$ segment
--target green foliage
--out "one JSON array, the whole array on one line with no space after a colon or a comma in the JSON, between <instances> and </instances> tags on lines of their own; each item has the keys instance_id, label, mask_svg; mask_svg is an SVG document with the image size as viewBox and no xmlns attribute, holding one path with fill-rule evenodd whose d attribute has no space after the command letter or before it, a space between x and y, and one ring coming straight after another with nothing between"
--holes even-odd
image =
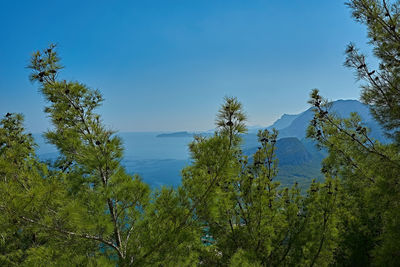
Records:
<instances>
[{"instance_id":1,"label":"green foliage","mask_svg":"<svg viewBox=\"0 0 400 267\"><path fill-rule=\"evenodd\" d=\"M400 172L399 143L400 138L399 131L400 108L399 103L399 42L400 38L399 29L400 7L398 2L391 3L387 1L369 0L350 0L348 6L352 9L354 18L368 27L368 34L370 42L374 49L374 55L379 59L379 69L374 70L367 64L365 56L351 43L346 50L347 56L345 65L354 69L358 79L363 81L361 97L364 102L370 105L371 112L386 130L386 134L393 138L393 143L382 144L370 137L370 131L362 122L356 113L345 119L341 119L329 113L329 103L320 96L317 90L312 91L310 103L315 107L315 115L308 131L308 136L317 140L320 146L328 150L329 154L323 163L323 169L326 173L340 177L343 189L342 210L342 217L340 223L340 241L336 256L336 262L340 265L358 265L397 266L400 259L400 226L398 218L400 211L400 188L398 182L398 176Z\"/></svg>"},{"instance_id":2,"label":"green foliage","mask_svg":"<svg viewBox=\"0 0 400 267\"><path fill-rule=\"evenodd\" d=\"M352 9L353 17L359 22L366 25L368 29L369 42L373 47L374 54L379 61L379 68L373 69L366 61L366 56L357 49L354 44L350 44L346 50L347 56L345 65L355 70L357 78L363 81L361 98L366 103L371 105L371 111L375 118L385 127L388 135L394 137L399 144L400 140L400 131L398 130L400 126L400 93L398 89L400 85L400 62L398 58L400 51L400 3L396 0L393 4L385 0L350 0L347 5Z\"/></svg>"},{"instance_id":3,"label":"green foliage","mask_svg":"<svg viewBox=\"0 0 400 267\"><path fill-rule=\"evenodd\" d=\"M337 237L337 188L335 179L331 179L325 184L313 183L314 188L306 198L301 195L297 183L291 188L282 187L274 179L277 174L277 161L275 156L277 132L265 130L258 133L259 147L252 157L252 162L240 151L241 131L227 128L228 115L225 122L217 120L217 126L223 126L212 138L197 137L190 147L194 163L183 171L183 187L188 193L192 203L198 204L194 210L194 217L198 218L204 233L203 241L206 247L201 254L201 262L206 265L259 266L296 265L326 265L332 261ZM228 110L231 102L227 99L221 110Z\"/></svg>"},{"instance_id":4,"label":"green foliage","mask_svg":"<svg viewBox=\"0 0 400 267\"><path fill-rule=\"evenodd\" d=\"M218 129L212 137L196 136L190 147L192 164L182 171L182 186L176 189L164 187L153 191L136 176L129 175L121 165L123 150L120 139L103 125L95 110L104 100L99 92L77 82L58 81L58 77L61 67L54 45L33 55L30 67L32 71L31 80L39 83L40 90L49 103L45 110L55 127L44 135L47 140L58 148L61 157L54 163L41 163L34 154L35 145L31 136L24 132L21 115L9 114L1 121L0 150L1 191L0 208L5 215L1 219L1 236L0 259L3 265L20 265L33 266L45 264L51 266L67 265L112 266L138 265L143 266L166 265L180 265L185 266L201 264L241 266L292 265L326 265L331 263L337 238L337 200L336 179L330 179L324 184L315 183L307 196L302 196L297 184L290 188L280 186L274 179L278 171L275 157L277 132L265 130L258 133L259 147L250 160L241 150L241 134L246 132L244 111L240 102L235 98L226 98L217 116L216 122Z\"/></svg>"},{"instance_id":5,"label":"green foliage","mask_svg":"<svg viewBox=\"0 0 400 267\"><path fill-rule=\"evenodd\" d=\"M226 97L216 119L217 131L210 137L196 136L190 146L191 164L182 170L182 185L176 189L163 187L152 191L138 176L128 174L120 163L123 157L122 142L116 133L106 128L95 110L103 101L101 93L80 83L59 80L61 65L54 45L33 54L30 65L32 81L37 83L48 104L45 111L55 126L45 134L46 139L58 148L60 156L55 163L43 163L36 157L34 140L30 134L25 133L22 114L7 114L0 122L0 258L1 266L190 266L199 265L222 266L345 266L361 265L394 266L400 261L400 188L397 177L400 172L399 129L400 112L399 77L399 5L375 0L351 0L348 4L357 20L367 25L375 54L381 62L379 70L370 71L364 57L353 45L348 46L346 66L355 68L358 78L367 81L363 86L362 99L371 106L372 113L394 139L394 143L382 144L370 137L370 132L356 113L344 119L330 113L330 104L320 96L317 90L312 91L310 103L314 108L314 116L306 134L328 153L321 170L324 176L321 182L312 181L304 194L297 183L291 184L286 178L284 186L277 182L278 164L276 157L277 131L261 130L258 134L258 147L250 158L241 151L242 134L246 132L246 117L241 104L236 98Z\"/></svg>"},{"instance_id":6,"label":"green foliage","mask_svg":"<svg viewBox=\"0 0 400 267\"><path fill-rule=\"evenodd\" d=\"M165 188L157 192L151 192L148 186L141 181L140 177L127 174L121 164L123 150L120 139L103 125L99 115L94 111L104 100L99 92L77 82L58 81L61 66L54 45L40 52L33 53L30 68L32 69L31 80L39 83L40 90L48 102L45 111L52 120L54 128L45 134L47 140L58 148L61 157L53 164L48 166L39 162L34 153L33 137L24 133L21 115L8 114L1 122L0 149L1 194L0 209L6 216L1 217L1 257L2 265L95 265L130 265L134 264L149 265L172 262L190 262L190 255L196 255L196 240L200 240L196 231L189 223L188 201L184 194Z\"/></svg>"},{"instance_id":7,"label":"green foliage","mask_svg":"<svg viewBox=\"0 0 400 267\"><path fill-rule=\"evenodd\" d=\"M309 128L308 135L318 141L319 146L326 148L329 153L323 162L323 171L329 175L334 175L341 178L343 193L341 208L342 212L341 225L341 242L338 249L337 258L338 263L345 265L351 265L363 263L363 265L382 265L393 266L392 258L396 258L400 245L398 237L399 233L399 225L395 219L400 212L398 203L400 195L397 182L400 169L400 160L397 146L393 144L384 145L369 137L369 130L361 122L357 114L352 114L351 118L343 119L339 118L329 113L329 104L321 98L316 90L312 94L311 102L315 108L315 115Z\"/></svg>"},{"instance_id":8,"label":"green foliage","mask_svg":"<svg viewBox=\"0 0 400 267\"><path fill-rule=\"evenodd\" d=\"M246 116L242 109L242 105L236 98L232 97L225 97L225 102L222 106L218 112L216 120L216 125L218 128L220 133L228 137L230 141L230 145L235 145L241 140L237 136L237 134L244 133L248 131L245 125Z\"/></svg>"}]
</instances>

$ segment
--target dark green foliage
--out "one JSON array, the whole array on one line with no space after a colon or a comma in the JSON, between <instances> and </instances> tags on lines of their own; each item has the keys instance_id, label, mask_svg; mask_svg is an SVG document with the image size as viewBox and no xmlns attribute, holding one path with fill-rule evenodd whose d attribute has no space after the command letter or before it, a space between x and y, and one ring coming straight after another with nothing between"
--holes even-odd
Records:
<instances>
[{"instance_id":1,"label":"dark green foliage","mask_svg":"<svg viewBox=\"0 0 400 267\"><path fill-rule=\"evenodd\" d=\"M99 115L93 111L103 102L101 94L80 83L57 80L61 68L54 45L47 49L34 54L29 67L33 70L30 79L39 83L41 92L49 103L45 110L53 122L54 129L45 134L47 140L58 148L60 156L55 163L47 166L39 162L34 153L32 137L24 133L22 126L22 116L7 114L1 125L0 146L1 195L0 208L3 214L1 226L1 259L6 265L15 264L35 265L39 264L52 265L129 265L134 264L149 265L172 262L189 262L191 253L196 253L197 232L190 224L187 198L181 193L164 187L158 192L151 192L148 185L144 184L138 176L133 177L127 174L121 164L123 150L120 139L111 131L104 128Z\"/></svg>"},{"instance_id":2,"label":"dark green foliage","mask_svg":"<svg viewBox=\"0 0 400 267\"><path fill-rule=\"evenodd\" d=\"M398 23L400 16L399 5L375 0L353 0L349 2L355 18L369 27L369 33L375 54L381 62L379 70L369 70L364 57L352 45L348 47L346 65L355 68L359 78L364 80L362 99L371 106L372 113L394 139L393 143L381 143L371 137L369 128L356 113L342 119L330 111L331 104L320 96L317 90L312 91L310 103L314 108L307 134L324 152L309 152L299 140L285 140L281 152L277 152L277 131L259 130L257 147L247 156L242 150L242 136L247 131L241 103L235 98L227 96L216 118L217 131L211 136L196 136L190 146L191 162L182 172L182 186L175 188L162 187L153 191L136 175L130 176L122 166L123 150L120 138L104 126L95 110L104 100L99 92L77 82L59 81L58 76L62 68L54 46L32 55L30 79L39 84L40 90L48 103L45 111L51 119L54 127L45 134L46 140L58 147L59 157L54 163L43 163L37 158L32 136L24 132L22 115L7 113L0 123L0 258L1 266L191 266L198 265L223 266L396 266L400 260L400 202L399 99L398 80L399 36ZM277 180L278 162L276 155L280 153L302 155L291 160L297 162L308 162L313 157L326 155L321 170L324 176L312 181L303 194L298 183L280 184Z\"/></svg>"},{"instance_id":3,"label":"dark green foliage","mask_svg":"<svg viewBox=\"0 0 400 267\"><path fill-rule=\"evenodd\" d=\"M379 59L379 67L375 69L367 64L365 55L359 52L354 44L350 44L346 49L347 57L345 64L348 67L353 68L358 79L365 82L362 86L362 92L361 97L364 102L372 105L371 111L374 116L385 128L388 134L396 139L397 144L400 142L400 134L399 130L400 124L400 92L398 89L400 85L400 62L398 57L400 52L400 3L397 1L393 3L384 0L380 1L376 0L353 0L348 3L353 12L353 17L358 21L366 25L368 29L368 36L373 47L374 55Z\"/></svg>"},{"instance_id":4,"label":"dark green foliage","mask_svg":"<svg viewBox=\"0 0 400 267\"><path fill-rule=\"evenodd\" d=\"M339 176L342 182L343 192L343 216L341 222L341 240L336 257L337 263L341 265L358 265L397 266L400 259L400 225L399 221L400 209L400 187L398 182L400 170L399 145L400 112L399 75L400 31L399 33L400 5L398 1L394 2L373 0L350 0L348 6L352 9L354 18L368 27L368 35L376 57L379 61L379 68L373 69L367 64L366 57L351 43L346 50L347 56L345 65L354 69L358 79L363 81L361 97L364 102L370 105L371 113L385 129L388 136L392 137L393 143L382 144L370 136L370 131L357 114L353 114L347 119L342 119L329 113L329 104L320 97L316 89L312 93L310 102L314 107L315 115L307 135L318 141L320 146L328 150L329 154L323 163L323 169L326 173Z\"/></svg>"},{"instance_id":5,"label":"dark green foliage","mask_svg":"<svg viewBox=\"0 0 400 267\"><path fill-rule=\"evenodd\" d=\"M337 236L337 210L336 205L337 191L336 180L328 180L326 184L312 183L313 188L305 198L301 194L296 183L292 188L282 187L274 179L277 173L277 161L275 156L277 132L265 130L258 133L259 146L250 163L240 149L240 131L224 127L211 138L198 137L190 146L194 163L183 171L183 186L194 203L204 203L195 210L194 216L199 219L204 229L206 246L201 256L201 261L206 265L259 266L298 265L326 265L332 261ZM207 199L203 198L203 192L207 192ZM223 108L230 104L227 100ZM234 112L242 112L238 107ZM221 122L217 125L225 125Z\"/></svg>"},{"instance_id":6,"label":"dark green foliage","mask_svg":"<svg viewBox=\"0 0 400 267\"><path fill-rule=\"evenodd\" d=\"M275 265L327 265L333 261L338 229L338 181L329 177L324 184L313 182L306 196L301 196L299 187L296 183L290 188L281 186L275 180L278 170L276 156L277 132L265 130L257 133L259 145L250 162L241 150L242 136L246 131L244 114L240 102L234 98L226 98L218 114L216 122L218 129L212 137L196 136L190 148L193 163L182 171L183 178L182 186L175 189L163 187L153 191L136 176L130 176L120 164L123 150L120 139L102 124L99 115L94 112L103 100L99 92L79 83L57 80L59 65L55 47L34 54L31 67L33 71L31 79L39 82L40 89L48 102L46 110L55 127L45 134L47 140L58 148L59 158L54 163L42 164L34 154L33 138L24 132L21 115L8 114L1 123L0 162L2 179L0 184L1 196L0 208L5 215L1 219L1 258L5 265L102 265L138 265L142 266L167 265L194 265L198 264L266 266Z\"/></svg>"},{"instance_id":7,"label":"dark green foliage","mask_svg":"<svg viewBox=\"0 0 400 267\"><path fill-rule=\"evenodd\" d=\"M341 227L341 242L338 248L337 257L337 263L345 265L353 265L362 263L366 265L393 266L399 254L400 244L398 239L400 226L396 218L400 212L399 200L400 196L400 188L397 182L400 171L400 161L398 149L394 144L382 144L369 137L369 129L364 126L356 114L347 119L341 119L329 113L329 103L323 100L315 89L312 94L311 104L315 106L315 116L309 128L308 135L318 141L320 146L328 150L328 157L324 159L322 171L329 175L340 176L343 190Z\"/></svg>"}]
</instances>

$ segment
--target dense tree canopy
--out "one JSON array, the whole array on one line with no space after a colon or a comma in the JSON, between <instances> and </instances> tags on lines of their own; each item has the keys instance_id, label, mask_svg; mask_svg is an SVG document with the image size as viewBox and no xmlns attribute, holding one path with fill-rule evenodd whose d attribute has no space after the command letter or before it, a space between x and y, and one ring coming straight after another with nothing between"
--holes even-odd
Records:
<instances>
[{"instance_id":1,"label":"dense tree canopy","mask_svg":"<svg viewBox=\"0 0 400 267\"><path fill-rule=\"evenodd\" d=\"M337 249L336 257L336 263L340 265L360 265L397 266L400 259L400 226L399 222L400 210L400 188L399 184L400 162L399 139L400 94L399 74L400 40L400 5L398 1L391 3L387 1L367 0L352 0L347 5L352 9L354 18L368 27L368 35L375 55L379 62L379 69L373 69L368 65L366 57L352 43L346 48L347 58L344 65L354 70L357 78L363 81L361 98L365 103L370 105L370 109L375 118L379 121L392 141L386 144L382 144L369 136L369 130L355 113L348 119L340 118L329 112L329 103L320 96L316 89L312 93L310 102L315 108L315 115L309 128L308 135L316 140L320 146L328 150L329 154L323 163L323 169L327 174L339 177L343 189L341 231L341 240Z\"/></svg>"},{"instance_id":2,"label":"dense tree canopy","mask_svg":"<svg viewBox=\"0 0 400 267\"><path fill-rule=\"evenodd\" d=\"M303 192L294 180L291 187L283 187L275 178L279 170L275 154L278 131L261 130L258 134L259 147L253 155L247 157L242 150L242 137L246 132L246 117L240 102L235 97L226 97L216 117L216 130L213 136L196 136L190 146L191 164L182 170L182 185L176 188L166 187L151 189L139 176L128 174L121 164L123 149L120 138L103 124L100 115L94 111L104 101L100 92L80 83L60 79L61 63L54 45L33 54L29 68L33 71L29 78L38 85L48 104L45 110L54 127L45 134L47 141L57 147L60 156L54 162L41 162L35 153L36 146L31 134L25 132L22 114L6 114L0 121L0 256L0 266L67 266L71 265L98 266L184 266L200 265L217 266L370 266L396 266L400 259L400 129L400 3L374 0L352 0L347 5L352 9L354 18L367 26L375 55L380 62L379 69L373 70L366 64L366 57L357 50L353 44L348 46L345 65L354 69L359 79L364 80L361 97L393 141L383 144L370 137L369 130L355 113L349 118L341 118L329 111L330 103L313 90L310 101L315 113L308 129L308 137L314 140L317 146L329 152L321 167L325 180L320 183L315 181Z\"/></svg>"},{"instance_id":3,"label":"dense tree canopy","mask_svg":"<svg viewBox=\"0 0 400 267\"><path fill-rule=\"evenodd\" d=\"M175 189L164 187L152 191L139 177L129 175L120 164L123 150L120 139L103 125L95 109L103 100L99 92L77 82L60 81L58 77L61 67L54 45L44 50L34 54L31 61L31 80L38 83L49 105L45 108L55 128L45 133L45 138L59 149L59 158L54 162L41 163L34 153L35 147L32 137L24 132L21 115L8 113L1 123L1 211L7 215L2 218L2 261L6 264L37 264L44 261L49 265L78 264L91 265L147 265L176 264L187 265L204 264L225 265L243 263L263 265L275 265L301 263L305 265L324 264L332 260L336 240L337 210L335 206L338 193L335 179L328 179L325 185L314 183L307 196L303 197L296 184L292 189L279 187L279 183L273 180L277 173L277 162L275 155L277 132L260 131L258 135L260 146L257 152L249 159L241 150L241 134L246 133L245 118L241 104L237 99L227 97L217 116L216 123L218 128L213 137L197 136L190 146L193 164L183 170L182 186Z\"/></svg>"}]
</instances>

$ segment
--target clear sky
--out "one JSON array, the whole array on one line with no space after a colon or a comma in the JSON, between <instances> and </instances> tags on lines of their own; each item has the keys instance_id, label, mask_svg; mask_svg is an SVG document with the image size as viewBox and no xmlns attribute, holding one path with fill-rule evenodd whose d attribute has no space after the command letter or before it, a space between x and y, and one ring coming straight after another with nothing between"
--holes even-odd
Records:
<instances>
[{"instance_id":1,"label":"clear sky","mask_svg":"<svg viewBox=\"0 0 400 267\"><path fill-rule=\"evenodd\" d=\"M0 3L0 115L10 112L21 112L25 114L27 128L34 132L42 132L50 126L43 110L45 103L36 86L29 82L26 66L33 51L44 48L51 42L57 43L65 68L62 73L62 79L77 80L101 91L106 99L100 110L106 124L119 131L151 131L206 130L214 127L214 118L224 96L237 96L244 106L251 125L269 125L284 113L298 113L308 108L307 102L311 88L319 88L324 96L332 100L341 99L358 99L359 88L351 71L343 67L345 46L351 41L366 49L366 30L350 18L350 11L341 0L241 0L217 0L81 1L19 1L5 0Z\"/></svg>"}]
</instances>

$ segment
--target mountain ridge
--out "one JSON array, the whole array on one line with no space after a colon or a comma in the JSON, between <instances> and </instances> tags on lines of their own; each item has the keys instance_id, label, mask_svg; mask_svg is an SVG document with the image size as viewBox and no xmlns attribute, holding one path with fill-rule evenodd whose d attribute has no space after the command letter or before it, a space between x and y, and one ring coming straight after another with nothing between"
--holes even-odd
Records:
<instances>
[{"instance_id":1,"label":"mountain ridge","mask_svg":"<svg viewBox=\"0 0 400 267\"><path fill-rule=\"evenodd\" d=\"M298 114L284 114L270 126L264 127L258 126L250 127L248 134L243 135L243 152L250 157L257 149L259 145L256 133L260 129L268 129L277 128L279 132L277 143L276 157L278 158L278 174L276 179L285 185L291 184L296 180L305 188L312 179L323 179L320 171L322 159L326 156L326 151L316 149L314 141L306 138L306 130L313 115L312 107ZM209 136L213 134L209 131L201 132L180 131L173 133L152 132L148 133L119 133L125 148L125 156L122 164L132 173L140 173L145 180L156 186L163 185L179 185L181 169L190 161L190 154L187 147L194 134ZM331 111L342 117L347 117L352 112L358 112L364 120L364 124L372 129L371 136L382 141L384 137L379 125L372 117L367 106L356 100L337 100L332 103ZM41 134L35 134L34 137L39 146L38 155L44 160L57 158L58 153L54 146L46 142Z\"/></svg>"}]
</instances>

